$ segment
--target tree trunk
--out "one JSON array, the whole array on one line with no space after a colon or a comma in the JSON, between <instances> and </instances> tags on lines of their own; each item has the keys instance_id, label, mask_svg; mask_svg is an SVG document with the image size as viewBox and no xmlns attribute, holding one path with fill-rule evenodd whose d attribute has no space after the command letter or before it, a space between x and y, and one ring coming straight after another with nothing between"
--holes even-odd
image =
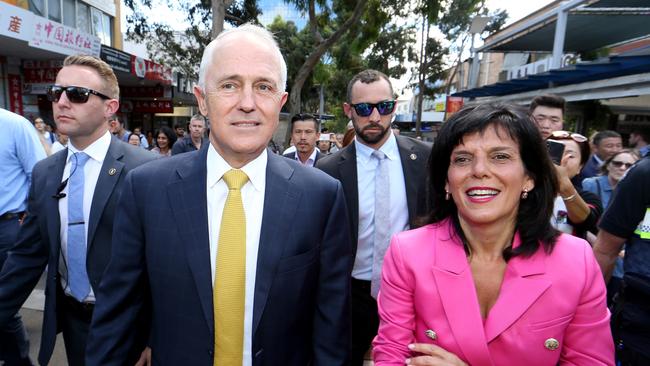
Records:
<instances>
[{"instance_id":1,"label":"tree trunk","mask_svg":"<svg viewBox=\"0 0 650 366\"><path fill-rule=\"evenodd\" d=\"M227 7L231 5L234 0L213 0L211 5L212 9L212 22L211 39L215 38L223 31L224 25L224 20L226 15L225 10Z\"/></svg>"},{"instance_id":2,"label":"tree trunk","mask_svg":"<svg viewBox=\"0 0 650 366\"><path fill-rule=\"evenodd\" d=\"M352 25L358 22L364 10L368 0L358 0L352 15L345 21L337 31L333 33L330 37L319 42L317 47L312 51L298 71L290 90L289 101L289 113L292 115L301 112L301 91L304 84L323 55L329 49L350 29ZM284 145L287 147L291 137L291 131L288 127L285 137ZM315 24L316 19L310 19L310 23ZM312 27L312 32L316 29Z\"/></svg>"},{"instance_id":3,"label":"tree trunk","mask_svg":"<svg viewBox=\"0 0 650 366\"><path fill-rule=\"evenodd\" d=\"M415 126L416 133L416 137L422 137L422 122L423 104L425 87L426 71L427 59L425 50L427 50L425 46L428 40L429 32L429 23L427 23L427 18L426 14L423 14L422 29L422 37L420 53L420 60L418 80L418 92L417 105L416 128Z\"/></svg>"}]
</instances>

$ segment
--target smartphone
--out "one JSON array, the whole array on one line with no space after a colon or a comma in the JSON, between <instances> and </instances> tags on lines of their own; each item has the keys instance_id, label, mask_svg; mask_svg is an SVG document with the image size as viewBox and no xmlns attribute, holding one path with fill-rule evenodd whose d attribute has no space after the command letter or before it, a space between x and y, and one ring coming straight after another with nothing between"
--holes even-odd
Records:
<instances>
[{"instance_id":1,"label":"smartphone","mask_svg":"<svg viewBox=\"0 0 650 366\"><path fill-rule=\"evenodd\" d=\"M564 144L555 140L549 139L550 140L546 140L547 146L548 151L551 159L554 164L559 165L561 164L562 157L564 152L565 146Z\"/></svg>"}]
</instances>

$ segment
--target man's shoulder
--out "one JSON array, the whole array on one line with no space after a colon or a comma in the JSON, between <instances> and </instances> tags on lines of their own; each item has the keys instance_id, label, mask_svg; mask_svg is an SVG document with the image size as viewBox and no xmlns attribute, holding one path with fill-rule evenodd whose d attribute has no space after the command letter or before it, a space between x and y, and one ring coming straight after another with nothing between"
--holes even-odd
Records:
<instances>
[{"instance_id":1,"label":"man's shoulder","mask_svg":"<svg viewBox=\"0 0 650 366\"><path fill-rule=\"evenodd\" d=\"M432 143L405 136L396 136L397 141L399 148L406 148L417 151L424 154L430 154L433 145Z\"/></svg>"},{"instance_id":2,"label":"man's shoulder","mask_svg":"<svg viewBox=\"0 0 650 366\"><path fill-rule=\"evenodd\" d=\"M296 152L294 151L290 152L287 153L283 154L282 155L282 156L290 159L295 159L295 156Z\"/></svg>"},{"instance_id":3,"label":"man's shoulder","mask_svg":"<svg viewBox=\"0 0 650 366\"><path fill-rule=\"evenodd\" d=\"M331 176L320 170L304 166L294 159L280 158L282 163L283 164L287 164L293 171L291 178L291 181L295 182L299 188L309 190L316 189L318 190L327 187L331 188L335 187L338 181L331 177Z\"/></svg>"},{"instance_id":4,"label":"man's shoulder","mask_svg":"<svg viewBox=\"0 0 650 366\"><path fill-rule=\"evenodd\" d=\"M343 155L348 155L350 150L354 148L354 142L334 153L326 155L325 154L321 154L316 163L316 167L323 170L327 171L332 168L336 167L337 163L341 160Z\"/></svg>"}]
</instances>

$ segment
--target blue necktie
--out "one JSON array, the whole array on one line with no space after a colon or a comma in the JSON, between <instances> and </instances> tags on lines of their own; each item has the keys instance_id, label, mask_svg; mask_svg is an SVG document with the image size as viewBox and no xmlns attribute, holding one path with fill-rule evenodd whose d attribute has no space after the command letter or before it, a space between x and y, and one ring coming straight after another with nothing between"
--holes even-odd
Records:
<instances>
[{"instance_id":1,"label":"blue necktie","mask_svg":"<svg viewBox=\"0 0 650 366\"><path fill-rule=\"evenodd\" d=\"M376 299L380 288L381 278L381 270L386 251L390 243L391 233L390 210L390 195L389 162L386 155L382 151L376 150L372 152L372 156L378 160L377 169L375 173L375 197L374 230L373 261L371 284L371 295Z\"/></svg>"},{"instance_id":2,"label":"blue necktie","mask_svg":"<svg viewBox=\"0 0 650 366\"><path fill-rule=\"evenodd\" d=\"M68 283L72 296L80 302L82 302L90 292L90 285L86 268L86 256L87 252L85 232L86 227L83 210L84 192L84 167L89 158L89 156L81 151L73 155L71 169L72 172L69 178L68 185L68 218L67 241L68 271Z\"/></svg>"}]
</instances>

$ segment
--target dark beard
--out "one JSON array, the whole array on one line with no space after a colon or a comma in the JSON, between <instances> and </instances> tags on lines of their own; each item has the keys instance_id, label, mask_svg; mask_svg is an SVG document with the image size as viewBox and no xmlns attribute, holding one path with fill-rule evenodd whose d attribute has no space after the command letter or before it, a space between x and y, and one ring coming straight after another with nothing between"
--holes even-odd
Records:
<instances>
[{"instance_id":1,"label":"dark beard","mask_svg":"<svg viewBox=\"0 0 650 366\"><path fill-rule=\"evenodd\" d=\"M377 143L383 139L387 133L388 133L389 129L382 126L380 124L372 123L368 125L362 129L359 129L357 124L353 123L354 128L357 136L366 143L371 145ZM371 136L364 134L364 130L371 128L379 128L382 130L379 134Z\"/></svg>"}]
</instances>

